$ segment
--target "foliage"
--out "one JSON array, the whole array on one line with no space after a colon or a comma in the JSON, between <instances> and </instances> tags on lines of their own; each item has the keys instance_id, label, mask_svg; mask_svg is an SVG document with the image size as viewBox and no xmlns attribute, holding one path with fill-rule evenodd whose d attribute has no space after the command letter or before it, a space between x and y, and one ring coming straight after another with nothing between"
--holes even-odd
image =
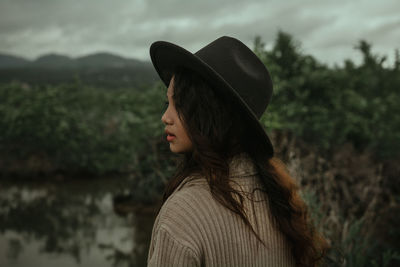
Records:
<instances>
[{"instance_id":1,"label":"foliage","mask_svg":"<svg viewBox=\"0 0 400 267\"><path fill-rule=\"evenodd\" d=\"M400 84L400 61L398 57L396 61L392 67L384 67L385 58L372 54L371 45L364 41L360 41L356 49L362 53L363 61L361 65L357 67L351 60L346 60L343 67L336 66L332 68L320 63L310 55L305 55L301 52L300 45L289 35L283 32L279 32L272 49L268 51L264 49L264 44L259 37L254 40L254 50L266 65L270 72L274 83L274 91L271 103L262 119L266 128L272 130L289 130L306 141L319 146L322 151L330 152L331 148L349 142L354 144L358 150L373 149L382 159L400 154L400 116L396 116L400 111L400 96L399 92Z\"/></svg>"},{"instance_id":2,"label":"foliage","mask_svg":"<svg viewBox=\"0 0 400 267\"><path fill-rule=\"evenodd\" d=\"M278 157L285 159L289 171L301 186L303 199L306 201L311 212L311 217L318 230L323 233L332 247L324 266L397 266L399 262L397 255L400 251L400 232L397 225L399 219L400 203L396 189L400 168L397 161L393 160L392 165L381 161L377 162L372 154L364 152L358 152L350 143L333 149L332 157L328 159L318 154L318 148L310 146L294 136L286 138L282 138L276 147Z\"/></svg>"},{"instance_id":3,"label":"foliage","mask_svg":"<svg viewBox=\"0 0 400 267\"><path fill-rule=\"evenodd\" d=\"M330 67L320 63L313 57L302 53L300 43L284 32L279 32L271 49L267 51L261 37L256 37L254 43L254 51L266 65L273 79L274 91L271 103L261 120L273 139L278 156L285 160L292 169L293 176L300 181L304 199L308 202L315 223L328 239L332 246L326 266L394 266L399 263L399 235L393 215L400 206L400 202L393 197L399 194L398 179L399 169L396 164L400 156L400 118L399 114L400 62L399 52L396 50L396 60L392 66L384 65L386 57L373 54L370 44L362 40L354 47L361 53L363 60L359 66L349 60L345 60L343 66Z\"/></svg>"},{"instance_id":4,"label":"foliage","mask_svg":"<svg viewBox=\"0 0 400 267\"><path fill-rule=\"evenodd\" d=\"M161 133L162 126L159 122L158 115L161 111L162 105L159 88L150 88L145 94L131 89L106 90L75 84L40 87L32 87L14 83L0 87L0 116L2 168L9 166L7 162L39 156L43 166L43 161L48 162L52 170L58 170L76 172L87 170L98 174L111 171L125 171L133 169L132 163L139 152L145 148L148 141Z\"/></svg>"}]
</instances>

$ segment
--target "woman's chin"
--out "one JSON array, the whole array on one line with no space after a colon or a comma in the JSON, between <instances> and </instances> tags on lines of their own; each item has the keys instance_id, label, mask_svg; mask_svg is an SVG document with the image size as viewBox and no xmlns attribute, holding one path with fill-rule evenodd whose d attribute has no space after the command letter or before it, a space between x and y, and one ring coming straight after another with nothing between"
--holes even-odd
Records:
<instances>
[{"instance_id":1,"label":"woman's chin","mask_svg":"<svg viewBox=\"0 0 400 267\"><path fill-rule=\"evenodd\" d=\"M190 149L178 146L178 145L171 142L170 145L170 151L174 153L180 154L184 154L185 153L190 152Z\"/></svg>"},{"instance_id":2,"label":"woman's chin","mask_svg":"<svg viewBox=\"0 0 400 267\"><path fill-rule=\"evenodd\" d=\"M174 153L180 153L180 151L179 146L178 148L175 144L171 143L170 144L170 151Z\"/></svg>"}]
</instances>

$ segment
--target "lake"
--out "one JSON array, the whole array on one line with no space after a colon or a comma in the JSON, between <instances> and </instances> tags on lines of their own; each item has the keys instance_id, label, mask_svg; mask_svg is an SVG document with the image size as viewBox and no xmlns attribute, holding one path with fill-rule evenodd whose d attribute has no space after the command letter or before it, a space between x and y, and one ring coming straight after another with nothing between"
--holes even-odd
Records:
<instances>
[{"instance_id":1,"label":"lake","mask_svg":"<svg viewBox=\"0 0 400 267\"><path fill-rule=\"evenodd\" d=\"M115 266L145 266L152 228L157 210L157 205L134 205L129 196L133 183L127 178L97 179L73 180L53 182L9 182L0 184L0 266L14 267L31 266L55 266L59 267L84 266L90 267Z\"/></svg>"}]
</instances>

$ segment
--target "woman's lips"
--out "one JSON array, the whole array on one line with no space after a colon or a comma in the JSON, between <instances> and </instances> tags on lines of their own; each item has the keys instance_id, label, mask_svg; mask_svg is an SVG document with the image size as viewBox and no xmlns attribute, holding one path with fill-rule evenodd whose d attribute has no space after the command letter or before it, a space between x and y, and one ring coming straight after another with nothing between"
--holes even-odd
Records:
<instances>
[{"instance_id":1,"label":"woman's lips","mask_svg":"<svg viewBox=\"0 0 400 267\"><path fill-rule=\"evenodd\" d=\"M176 138L174 135L172 135L168 134L167 137L167 141L170 142Z\"/></svg>"},{"instance_id":2,"label":"woman's lips","mask_svg":"<svg viewBox=\"0 0 400 267\"><path fill-rule=\"evenodd\" d=\"M165 129L165 133L167 134L167 141L171 142L171 141L175 139L175 135L170 132L169 130Z\"/></svg>"}]
</instances>

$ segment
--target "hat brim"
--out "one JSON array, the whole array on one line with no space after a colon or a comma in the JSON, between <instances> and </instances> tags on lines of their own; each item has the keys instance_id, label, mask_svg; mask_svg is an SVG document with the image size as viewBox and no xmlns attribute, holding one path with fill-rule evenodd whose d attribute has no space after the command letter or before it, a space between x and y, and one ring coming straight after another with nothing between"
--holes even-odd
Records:
<instances>
[{"instance_id":1,"label":"hat brim","mask_svg":"<svg viewBox=\"0 0 400 267\"><path fill-rule=\"evenodd\" d=\"M169 42L163 41L157 41L152 44L150 48L150 54L152 62L157 72L164 84L168 87L174 71L178 67L184 67L193 70L201 76L214 88L221 90L221 93L232 96L232 100L236 102L246 112L247 116L259 135L265 140L265 144L272 158L274 151L271 141L257 117L240 96L230 85L227 81L226 81L204 61L194 54L179 46Z\"/></svg>"}]
</instances>

